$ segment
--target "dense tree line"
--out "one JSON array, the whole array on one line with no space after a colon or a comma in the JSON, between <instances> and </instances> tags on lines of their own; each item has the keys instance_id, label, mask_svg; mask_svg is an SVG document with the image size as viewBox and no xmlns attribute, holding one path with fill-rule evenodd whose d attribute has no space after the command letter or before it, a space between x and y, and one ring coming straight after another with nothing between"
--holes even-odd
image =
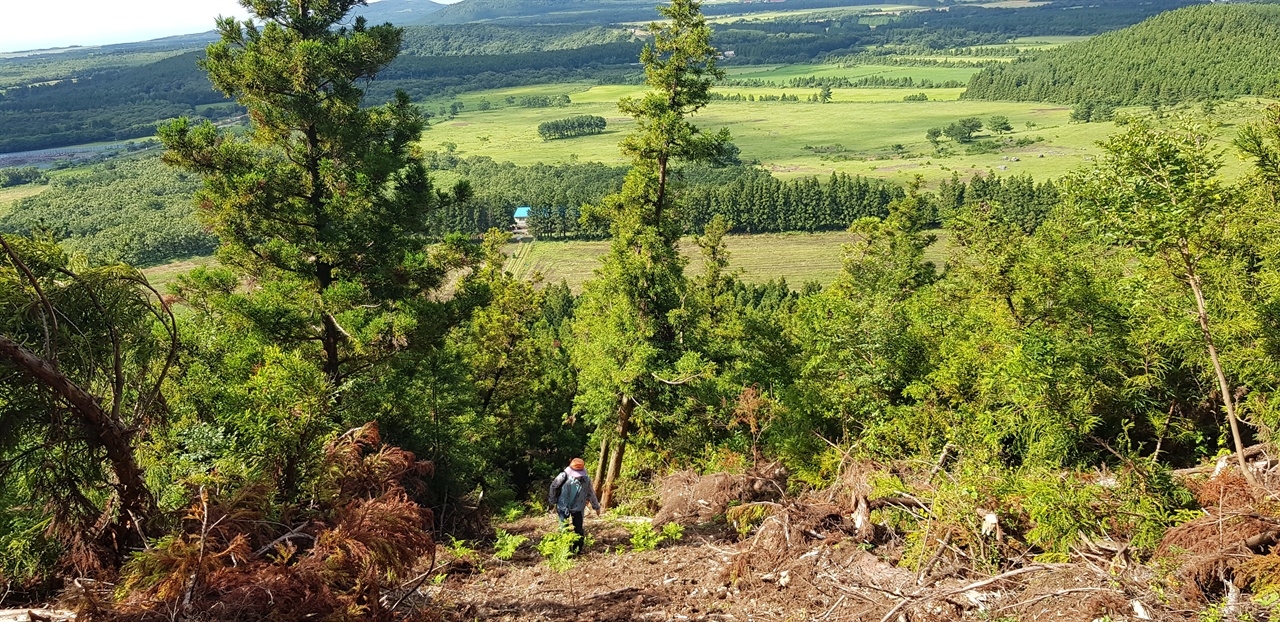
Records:
<instances>
[{"instance_id":1,"label":"dense tree line","mask_svg":"<svg viewBox=\"0 0 1280 622\"><path fill-rule=\"evenodd\" d=\"M1280 92L1280 59L1270 52L1271 43L1280 37L1280 7L1272 4L1216 4L1186 8L1156 16L1138 25L1081 42L1034 54L1028 59L985 69L972 78L964 97L972 99L1029 100L1069 103L1094 102L1117 104L1145 104L1234 97L1242 95L1274 95Z\"/></svg>"},{"instance_id":2,"label":"dense tree line","mask_svg":"<svg viewBox=\"0 0 1280 622\"><path fill-rule=\"evenodd\" d=\"M604 132L606 125L606 120L602 117L591 115L579 115L571 117L540 123L537 129L539 136L545 140L549 140L599 134Z\"/></svg>"},{"instance_id":3,"label":"dense tree line","mask_svg":"<svg viewBox=\"0 0 1280 622\"><path fill-rule=\"evenodd\" d=\"M953 80L936 81L928 78L918 79L908 76L895 77L875 76L867 76L858 78L809 76L793 78L787 81L786 86L796 88L816 88L820 87L837 88L855 88L878 87L905 88L956 88L965 86L964 82Z\"/></svg>"},{"instance_id":4,"label":"dense tree line","mask_svg":"<svg viewBox=\"0 0 1280 622\"><path fill-rule=\"evenodd\" d=\"M0 140L0 152L30 150L101 141L124 140L154 135L157 121L184 115L222 118L234 114L237 108L212 89L207 78L194 67L199 54L191 52L140 66L102 71L55 83L7 89L0 93L0 124L7 128ZM214 105L197 111L196 106Z\"/></svg>"},{"instance_id":5,"label":"dense tree line","mask_svg":"<svg viewBox=\"0 0 1280 622\"><path fill-rule=\"evenodd\" d=\"M680 224L684 233L698 235L717 214L732 223L731 233L839 230L846 228L858 217L884 215L887 204L903 195L903 189L895 184L837 173L824 181L814 177L783 181L762 170L741 166L724 167L690 166L680 168L681 192ZM530 231L534 236L548 239L601 237L604 232L581 219L581 207L596 203L621 187L625 169L596 163L541 164L525 167L481 157L460 159L437 153L428 157L429 164L439 169L452 170L468 180L467 201L443 208L439 224L443 232L479 233L491 227L508 228L515 206L531 206Z\"/></svg>"},{"instance_id":6,"label":"dense tree line","mask_svg":"<svg viewBox=\"0 0 1280 622\"><path fill-rule=\"evenodd\" d=\"M45 183L47 179L42 171L35 167L14 167L12 168L0 168L0 188L26 184L31 183Z\"/></svg>"},{"instance_id":7,"label":"dense tree line","mask_svg":"<svg viewBox=\"0 0 1280 622\"><path fill-rule=\"evenodd\" d=\"M479 21L492 22L499 24L611 24L649 20L653 18L653 6L643 2L627 1L611 2L604 6L585 0L483 0L466 5L449 6L425 19L423 23L438 24L462 24ZM703 8L708 15L725 15L746 14L773 11L776 7L746 3L731 3L723 5L709 5ZM857 0L852 3L844 0L791 0L788 9L825 8L864 4L875 4L874 0ZM905 4L925 4L922 2L909 2Z\"/></svg>"},{"instance_id":8,"label":"dense tree line","mask_svg":"<svg viewBox=\"0 0 1280 622\"><path fill-rule=\"evenodd\" d=\"M410 26L405 29L403 55L428 57L443 56L505 55L556 50L567 50L611 43L630 41L633 37L626 29L600 26L588 27L569 25L498 26L490 24L475 23L444 26Z\"/></svg>"}]
</instances>

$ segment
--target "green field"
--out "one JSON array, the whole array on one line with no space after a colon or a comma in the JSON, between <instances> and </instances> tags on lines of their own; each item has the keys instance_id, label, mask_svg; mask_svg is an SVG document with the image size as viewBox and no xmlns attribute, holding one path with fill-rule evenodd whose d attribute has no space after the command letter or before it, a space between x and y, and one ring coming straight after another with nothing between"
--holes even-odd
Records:
<instances>
[{"instance_id":1,"label":"green field","mask_svg":"<svg viewBox=\"0 0 1280 622\"><path fill-rule=\"evenodd\" d=\"M962 89L834 89L832 103L714 101L694 118L705 128L729 127L744 160L757 161L780 176L825 175L835 171L905 181L919 174L932 181L949 178L954 170L965 176L992 170L1032 174L1038 177L1057 176L1076 167L1096 151L1095 142L1116 131L1114 124L1068 124L1069 107L1034 103L958 101ZM574 158L616 164L625 163L616 145L632 126L632 121L618 112L616 102L620 97L641 95L642 86L562 84L488 91L459 97L466 107L455 119L439 122L423 135L423 147L430 150L451 142L462 156L482 155L519 164L563 162ZM969 116L987 117L995 114L1008 116L1015 129L1011 138L1042 139L1030 146L984 155L955 155L939 159L925 137L926 130ZM564 140L542 141L535 130L539 123L578 114L605 116L610 125L603 134ZM507 96L569 94L573 104L560 108L523 108L502 104ZM818 89L723 87L716 90L729 94L796 94L803 100ZM796 76L794 69L759 67L738 76ZM902 96L923 91L931 98L926 102L902 102ZM936 72L956 69L893 67L894 71ZM835 154L816 153L807 147L836 147L844 150ZM489 111L478 111L482 98L498 106Z\"/></svg>"},{"instance_id":2,"label":"green field","mask_svg":"<svg viewBox=\"0 0 1280 622\"><path fill-rule=\"evenodd\" d=\"M845 232L824 232L811 234L801 233L738 235L726 237L733 270L741 270L743 281L756 283L785 278L794 289L808 281L815 281L825 285L833 281L842 268L842 245L852 241L854 236ZM576 293L591 276L608 250L609 240L597 241L536 241L510 244L506 249L508 256L507 269L518 278L528 279L541 274L543 285L565 281ZM143 270L150 283L162 292L177 276L197 267L214 265L214 257L195 257ZM940 240L926 251L926 258L941 266L950 249L947 231L937 231ZM697 247L690 238L681 242L681 252L691 259L687 271L691 276L702 269Z\"/></svg>"},{"instance_id":3,"label":"green field","mask_svg":"<svg viewBox=\"0 0 1280 622\"><path fill-rule=\"evenodd\" d=\"M167 286L175 280L178 276L198 267L215 265L216 259L211 256L201 256L143 269L142 271L150 284L162 293L166 293Z\"/></svg>"},{"instance_id":4,"label":"green field","mask_svg":"<svg viewBox=\"0 0 1280 622\"><path fill-rule=\"evenodd\" d=\"M853 240L853 235L842 231L812 234L800 233L727 236L726 241L731 257L732 269L741 270L743 281L758 283L785 278L792 287L797 287L810 280L826 285L833 281L842 268L841 246ZM540 274L544 283L566 281L576 293L589 278L608 249L609 241L535 241L510 245L507 250L510 257L506 268L517 277L524 279ZM926 257L939 265L944 261L949 248L946 231L939 231L939 241L926 252ZM691 259L687 271L691 275L701 270L697 247L689 238L681 243L681 252Z\"/></svg>"},{"instance_id":5,"label":"green field","mask_svg":"<svg viewBox=\"0 0 1280 622\"><path fill-rule=\"evenodd\" d=\"M834 171L906 182L919 174L932 184L958 173L965 179L977 173L1028 174L1041 179L1057 177L1083 165L1099 152L1097 142L1119 131L1115 123L1069 123L1070 107L1055 104L958 100L964 89L835 88L832 103L740 101L713 101L694 118L704 128L728 127L745 161L754 161L781 177L827 175ZM487 156L520 164L567 162L573 159L618 164L626 163L616 145L633 127L632 120L617 111L617 99L644 93L640 85L598 85L571 83L530 86L470 93L457 98L466 108L454 119L441 120L423 135L422 144L429 151L451 143L461 156ZM952 153L940 156L925 138L926 131L972 115L985 119L993 114L1007 116L1015 130L1005 137L1034 141L1022 147L1007 147L996 153L968 155L967 146L944 143ZM940 79L969 75L971 68L807 65L769 65L732 68L731 78L782 81L805 75L845 76L879 75ZM581 114L599 115L609 120L604 134L544 142L536 133L538 123ZM1235 134L1238 123L1255 118L1261 102L1250 97L1219 106L1212 119L1225 146ZM505 104L508 96L569 94L572 104L557 108L525 108ZM818 89L726 86L715 89L724 94L761 95L796 94L802 101ZM925 92L930 102L902 102L904 95ZM1227 158L1228 175L1243 170L1236 158ZM1055 45L1060 38L1036 38L1029 41ZM482 99L495 106L486 112L478 110ZM426 102L427 111L435 111L442 101ZM1144 107L1121 112L1149 115ZM1186 105L1181 110L1198 114L1198 106ZM980 132L978 139L991 138Z\"/></svg>"},{"instance_id":6,"label":"green field","mask_svg":"<svg viewBox=\"0 0 1280 622\"><path fill-rule=\"evenodd\" d=\"M48 186L41 184L26 184L7 188L0 188L0 217L8 212L10 204L20 199L36 195L43 191Z\"/></svg>"}]
</instances>

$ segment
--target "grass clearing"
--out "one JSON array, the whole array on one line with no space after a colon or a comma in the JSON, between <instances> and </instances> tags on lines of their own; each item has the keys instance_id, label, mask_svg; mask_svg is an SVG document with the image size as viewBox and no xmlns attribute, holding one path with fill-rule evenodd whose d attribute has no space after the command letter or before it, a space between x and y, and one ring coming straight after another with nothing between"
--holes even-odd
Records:
<instances>
[{"instance_id":1,"label":"grass clearing","mask_svg":"<svg viewBox=\"0 0 1280 622\"><path fill-rule=\"evenodd\" d=\"M959 100L964 89L859 88L834 90L832 103L760 101L714 101L693 119L707 130L728 127L745 161L754 161L783 178L840 172L905 182L920 174L930 186L957 173L966 179L977 173L1029 174L1038 179L1056 178L1085 164L1100 152L1097 142L1121 130L1113 123L1070 124L1070 107L1051 103ZM618 99L644 93L642 85L597 85L569 83L487 91L459 96L466 108L456 118L440 121L422 136L423 148L430 150L452 142L461 156L485 156L522 165L580 160L625 165L617 144L633 128L633 121L617 110ZM943 143L951 153L940 153L925 138L926 131L972 115L984 119L996 114L1006 116L1015 130L1005 137L1032 141L1021 147L1006 147L995 153L967 154L968 146ZM731 66L731 78L782 81L812 75L856 77L875 71L935 80L974 72L970 68L808 65ZM583 114L606 117L609 126L603 134L544 142L536 133L538 123ZM1240 123L1254 119L1263 102L1253 97L1220 104L1212 117L1224 148L1234 136ZM819 89L801 88L722 86L714 90L727 95L797 95L802 101ZM507 96L569 94L572 104L555 108L523 108L505 103ZM1226 174L1233 177L1246 168L1232 156L1227 159ZM1039 37L1026 40L1051 45L1083 37ZM1185 105L1171 112L1200 114L1199 105ZM923 92L930 101L904 102L902 97ZM481 100L490 100L493 110L478 111ZM1121 112L1150 114L1146 108L1130 108ZM440 106L439 100L426 104L428 111ZM992 138L980 132L978 139Z\"/></svg>"},{"instance_id":2,"label":"grass clearing","mask_svg":"<svg viewBox=\"0 0 1280 622\"><path fill-rule=\"evenodd\" d=\"M42 192L48 187L47 184L36 184L32 183L4 188L0 188L0 216L4 216L9 211L11 204L21 199L37 195Z\"/></svg>"},{"instance_id":3,"label":"grass clearing","mask_svg":"<svg viewBox=\"0 0 1280 622\"><path fill-rule=\"evenodd\" d=\"M180 275L198 267L216 265L216 259L212 256L197 256L161 265L146 268L142 270L148 281L156 290L163 294L167 292L167 286L174 281Z\"/></svg>"},{"instance_id":4,"label":"grass clearing","mask_svg":"<svg viewBox=\"0 0 1280 622\"><path fill-rule=\"evenodd\" d=\"M741 271L744 282L759 283L785 278L792 287L797 288L807 281L816 281L824 285L830 284L841 271L843 263L841 246L854 240L854 236L846 232L822 232L743 235L726 236L732 268ZM556 283L564 280L574 292L580 292L583 283L590 278L609 248L609 240L596 241L535 241L509 245L507 269L519 278L526 279L541 273L543 283ZM944 231L936 231L940 239L926 251L926 258L941 266L950 248L949 235ZM691 277L702 269L697 246L689 237L681 241L680 252L691 260L686 271Z\"/></svg>"}]
</instances>

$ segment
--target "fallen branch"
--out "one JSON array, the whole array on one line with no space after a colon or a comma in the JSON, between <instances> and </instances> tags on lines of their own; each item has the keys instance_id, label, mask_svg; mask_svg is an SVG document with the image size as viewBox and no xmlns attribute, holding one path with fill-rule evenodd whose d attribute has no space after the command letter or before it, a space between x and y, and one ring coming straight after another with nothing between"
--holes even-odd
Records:
<instances>
[{"instance_id":1,"label":"fallen branch","mask_svg":"<svg viewBox=\"0 0 1280 622\"><path fill-rule=\"evenodd\" d=\"M303 523L289 532L277 538L265 546L254 552L254 557L260 557L274 548L278 545L294 539L301 538L310 539L314 541L315 537L302 531L309 523Z\"/></svg>"},{"instance_id":2,"label":"fallen branch","mask_svg":"<svg viewBox=\"0 0 1280 622\"><path fill-rule=\"evenodd\" d=\"M1171 473L1176 476L1183 477L1210 472L1217 470L1224 461L1228 463L1236 457L1235 452L1219 458L1212 463L1194 467L1173 470ZM1244 449L1242 453L1243 459L1247 460L1256 456L1264 452L1266 448L1265 444L1260 443Z\"/></svg>"},{"instance_id":3,"label":"fallen branch","mask_svg":"<svg viewBox=\"0 0 1280 622\"><path fill-rule=\"evenodd\" d=\"M960 588L957 588L940 595L942 597L950 596L974 590L1011 577L1027 573L1051 569L1051 566L1042 564L1037 564L1016 569L981 581L976 582Z\"/></svg>"},{"instance_id":4,"label":"fallen branch","mask_svg":"<svg viewBox=\"0 0 1280 622\"><path fill-rule=\"evenodd\" d=\"M1041 595L1034 598L1001 607L991 611L992 614L1005 610L1033 604L1042 600L1072 593L1096 591L1111 592L1121 592L1111 588L1085 587L1083 588L1074 588L1059 590L1055 592Z\"/></svg>"},{"instance_id":5,"label":"fallen branch","mask_svg":"<svg viewBox=\"0 0 1280 622\"><path fill-rule=\"evenodd\" d=\"M638 591L640 588L628 586L628 587L621 588L609 591L586 596L583 600L591 600L605 598L616 595L631 592Z\"/></svg>"}]
</instances>

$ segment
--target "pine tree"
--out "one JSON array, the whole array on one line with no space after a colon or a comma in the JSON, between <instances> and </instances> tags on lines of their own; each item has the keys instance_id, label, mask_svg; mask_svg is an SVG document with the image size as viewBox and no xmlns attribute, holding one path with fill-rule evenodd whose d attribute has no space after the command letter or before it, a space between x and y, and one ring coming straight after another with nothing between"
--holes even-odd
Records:
<instances>
[{"instance_id":1,"label":"pine tree","mask_svg":"<svg viewBox=\"0 0 1280 622\"><path fill-rule=\"evenodd\" d=\"M395 315L397 300L438 286L442 272L423 251L428 212L444 200L431 187L414 147L424 127L424 118L402 92L388 105L363 109L360 83L372 79L398 55L403 31L388 24L370 27L359 17L350 28L338 24L361 0L240 0L255 18L241 23L229 17L217 22L221 40L209 46L203 66L216 87L248 109L253 131L244 139L206 123L196 126L183 118L160 129L167 162L203 175L206 187L198 196L200 215L221 239L220 259L254 282L269 284L239 298L235 310L272 341L313 352L332 386L338 386L404 342L409 319Z\"/></svg>"}]
</instances>

